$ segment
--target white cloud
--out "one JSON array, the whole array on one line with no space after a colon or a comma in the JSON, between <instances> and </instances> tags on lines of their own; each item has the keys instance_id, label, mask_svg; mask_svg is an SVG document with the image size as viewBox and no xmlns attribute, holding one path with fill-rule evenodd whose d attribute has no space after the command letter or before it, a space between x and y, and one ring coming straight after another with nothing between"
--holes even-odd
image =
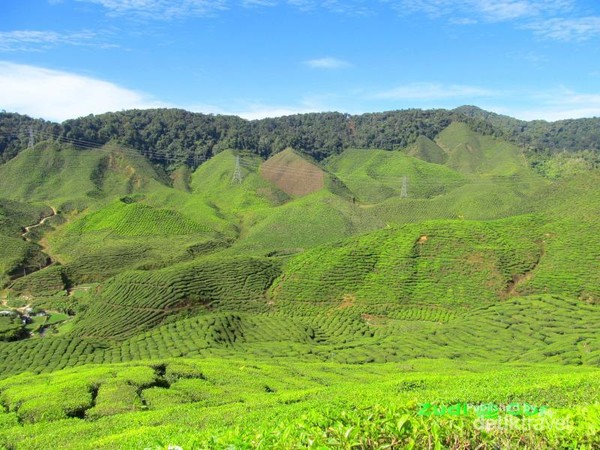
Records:
<instances>
[{"instance_id":1,"label":"white cloud","mask_svg":"<svg viewBox=\"0 0 600 450\"><path fill-rule=\"evenodd\" d=\"M26 51L49 48L59 45L90 45L92 40L97 36L96 33L89 31L84 31L76 33L59 33L52 31L26 30L16 30L0 32L0 51L6 52L11 51Z\"/></svg>"},{"instance_id":2,"label":"white cloud","mask_svg":"<svg viewBox=\"0 0 600 450\"><path fill-rule=\"evenodd\" d=\"M594 93L583 93L574 91L565 87L555 90L532 94L530 103L537 106L519 109L513 112L514 116L526 120L530 120L541 119L550 121L581 118L588 117L600 117L600 94Z\"/></svg>"},{"instance_id":3,"label":"white cloud","mask_svg":"<svg viewBox=\"0 0 600 450\"><path fill-rule=\"evenodd\" d=\"M488 20L495 21L499 21L512 20L532 16L539 14L541 8L545 2L540 2L524 0L503 0L499 1L491 0L482 0L470 5L473 7Z\"/></svg>"},{"instance_id":4,"label":"white cloud","mask_svg":"<svg viewBox=\"0 0 600 450\"><path fill-rule=\"evenodd\" d=\"M77 0L82 2L98 4L105 8L111 15L125 15L150 19L166 20L184 18L188 17L209 16L226 9L228 4L227 0Z\"/></svg>"},{"instance_id":5,"label":"white cloud","mask_svg":"<svg viewBox=\"0 0 600 450\"><path fill-rule=\"evenodd\" d=\"M271 118L284 116L314 112L320 111L307 107L302 107L267 105L257 105L246 110L244 110L232 113L234 115L250 120L254 120L266 118Z\"/></svg>"},{"instance_id":6,"label":"white cloud","mask_svg":"<svg viewBox=\"0 0 600 450\"><path fill-rule=\"evenodd\" d=\"M82 116L126 109L138 109L167 106L142 93L124 88L109 82L75 74L32 66L0 61L0 109L21 113L50 120L61 121Z\"/></svg>"},{"instance_id":7,"label":"white cloud","mask_svg":"<svg viewBox=\"0 0 600 450\"><path fill-rule=\"evenodd\" d=\"M433 17L452 16L458 15L472 18L478 18L488 21L505 21L566 12L573 9L573 0L567 0L400 0L392 1L398 11L413 12L423 12Z\"/></svg>"},{"instance_id":8,"label":"white cloud","mask_svg":"<svg viewBox=\"0 0 600 450\"><path fill-rule=\"evenodd\" d=\"M565 41L583 41L600 36L600 16L589 16L578 18L553 18L528 24L525 28L531 29L538 35L547 38Z\"/></svg>"},{"instance_id":9,"label":"white cloud","mask_svg":"<svg viewBox=\"0 0 600 450\"><path fill-rule=\"evenodd\" d=\"M329 111L333 109L325 107L323 102L324 98L320 97L306 97L293 104L274 104L258 100L249 100L239 99L233 102L227 102L228 107L224 108L215 104L199 103L185 105L183 108L190 111L208 114L233 115L250 120L262 119L315 112Z\"/></svg>"},{"instance_id":10,"label":"white cloud","mask_svg":"<svg viewBox=\"0 0 600 450\"><path fill-rule=\"evenodd\" d=\"M446 85L439 83L420 83L411 83L394 88L389 90L376 93L368 96L373 99L388 100L406 100L431 101L458 98L464 98L466 102L469 98L480 97L487 97L497 95L492 91L475 86L459 85Z\"/></svg>"},{"instance_id":11,"label":"white cloud","mask_svg":"<svg viewBox=\"0 0 600 450\"><path fill-rule=\"evenodd\" d=\"M466 18L462 17L464 18L452 18L450 19L450 23L454 25L473 25L479 23L478 20L470 18Z\"/></svg>"},{"instance_id":12,"label":"white cloud","mask_svg":"<svg viewBox=\"0 0 600 450\"><path fill-rule=\"evenodd\" d=\"M241 6L247 8L270 7L285 5L291 6L302 12L310 12L320 10L327 10L338 14L359 15L369 15L373 5L371 0L78 0L76 1L96 4L105 8L110 15L126 15L137 18L164 20L179 19L189 17L215 16L218 12Z\"/></svg>"},{"instance_id":13,"label":"white cloud","mask_svg":"<svg viewBox=\"0 0 600 450\"><path fill-rule=\"evenodd\" d=\"M277 0L240 0L242 1L242 5L246 7L272 7L277 5L278 4Z\"/></svg>"},{"instance_id":14,"label":"white cloud","mask_svg":"<svg viewBox=\"0 0 600 450\"><path fill-rule=\"evenodd\" d=\"M249 120L253 120L278 117L306 113L323 111L324 109L319 107L308 102L303 102L299 105L276 105L259 102L241 104L236 107L227 109L211 104L199 104L189 105L185 107L186 110L207 114L234 115Z\"/></svg>"},{"instance_id":15,"label":"white cloud","mask_svg":"<svg viewBox=\"0 0 600 450\"><path fill-rule=\"evenodd\" d=\"M581 16L585 9L578 5L575 0L380 0L390 5L402 15L423 13L434 19L444 19L454 25L469 25L479 23L514 22L516 27L533 31L537 35L544 38L555 40L578 42L600 37L600 16L596 15Z\"/></svg>"},{"instance_id":16,"label":"white cloud","mask_svg":"<svg viewBox=\"0 0 600 450\"><path fill-rule=\"evenodd\" d=\"M349 62L339 59L331 57L324 57L322 58L314 59L306 61L305 60L305 64L310 67L316 69L339 69L351 67L351 65Z\"/></svg>"}]
</instances>

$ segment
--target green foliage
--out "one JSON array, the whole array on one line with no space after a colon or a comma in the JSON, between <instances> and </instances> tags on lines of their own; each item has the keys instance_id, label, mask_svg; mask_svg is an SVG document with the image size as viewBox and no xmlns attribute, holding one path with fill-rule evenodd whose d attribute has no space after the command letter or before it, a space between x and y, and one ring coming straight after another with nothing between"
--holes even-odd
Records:
<instances>
[{"instance_id":1,"label":"green foliage","mask_svg":"<svg viewBox=\"0 0 600 450\"><path fill-rule=\"evenodd\" d=\"M272 281L279 274L278 263L265 258L239 258L213 258L191 263L176 265L162 270L145 272L125 272L107 281L99 291L89 308L78 322L77 334L81 336L124 338L156 326L172 314L182 314L188 312L198 312L205 308L224 307L237 309L251 307L258 302L264 302L263 294Z\"/></svg>"},{"instance_id":2,"label":"green foliage","mask_svg":"<svg viewBox=\"0 0 600 450\"><path fill-rule=\"evenodd\" d=\"M235 118L199 115L173 110L132 111L88 117L63 124L63 136L109 144L101 149L81 149L57 143L41 143L0 166L0 196L13 199L0 201L0 274L8 288L0 297L9 307L45 309L50 313L23 327L17 317L0 317L0 448L107 448L329 448L580 448L597 448L600 345L596 330L600 319L600 242L597 231L600 200L593 151L574 156L528 153L533 170L515 143L535 128L536 140L553 126L542 123L523 123L464 107L455 112L414 110L356 116L333 113L303 115L249 122ZM419 414L419 403L515 403L546 404L552 411L547 421L525 429L505 425L478 426L476 413L457 417ZM51 213L36 201L55 206L59 213L21 238L22 231ZM237 157L241 159L242 183L231 183ZM171 170L171 180L147 159ZM262 159L292 146L267 162ZM300 194L289 186L311 188ZM44 268L47 253L55 263ZM408 196L401 195L406 176Z\"/></svg>"},{"instance_id":3,"label":"green foliage","mask_svg":"<svg viewBox=\"0 0 600 450\"><path fill-rule=\"evenodd\" d=\"M396 229L387 229L309 251L291 261L270 291L275 300L286 301L341 302L346 298L358 302L383 303L412 302L420 304L477 303L498 299L515 276L528 272L535 266L540 256L535 234L523 235L523 230L532 229L536 223L530 218L524 218L485 223L453 221L443 222L425 222ZM518 239L514 237L517 230L521 233Z\"/></svg>"},{"instance_id":4,"label":"green foliage","mask_svg":"<svg viewBox=\"0 0 600 450\"><path fill-rule=\"evenodd\" d=\"M113 203L94 213L87 215L68 229L71 234L108 231L112 234L120 236L137 236L170 235L191 234L209 230L204 227L193 222L175 211L164 209L159 209L139 203L127 203L121 200Z\"/></svg>"},{"instance_id":5,"label":"green foliage","mask_svg":"<svg viewBox=\"0 0 600 450\"><path fill-rule=\"evenodd\" d=\"M61 448L165 448L176 445L187 448L461 448L468 445L491 448L519 443L535 449L570 448L595 448L598 444L597 423L599 411L592 399L600 390L600 380L597 369L563 368L554 366L506 365L455 363L450 361L412 360L397 364L376 364L357 368L335 363L267 362L208 358L201 360L165 360L158 365L139 364L88 366L36 377L26 374L0 381L0 397L8 412L0 413L0 444L10 447L36 448L49 440ZM474 411L475 406L489 403L504 406L516 403L547 407L547 413L518 418L501 411L497 420L484 419ZM467 413L456 416L419 414L424 403L438 405L471 404ZM46 408L41 407L40 398L45 398Z\"/></svg>"},{"instance_id":6,"label":"green foliage","mask_svg":"<svg viewBox=\"0 0 600 450\"><path fill-rule=\"evenodd\" d=\"M12 341L20 339L26 335L20 316L15 315L13 316L0 316L0 341Z\"/></svg>"},{"instance_id":7,"label":"green foliage","mask_svg":"<svg viewBox=\"0 0 600 450\"><path fill-rule=\"evenodd\" d=\"M518 145L541 151L549 150L553 152L590 150L597 152L600 147L597 118L551 122L539 121L523 121L485 111L475 107L465 106L451 110L420 110L414 109L357 115L334 113L305 114L251 121L246 121L237 117L199 114L173 109L133 110L89 116L67 121L60 125L32 119L16 114L0 113L0 131L4 131L0 144L0 155L5 162L27 147L29 127L33 126L39 139L59 136L68 141L100 146L113 140L134 149L155 163L173 171L183 165L195 168L204 161L226 149L249 150L265 158L290 146L321 160L349 148L361 148L395 150L405 148L416 143L418 153L424 150L425 160L438 163L443 155L433 147L417 142L425 137L431 141L445 128L453 122L464 122L474 131L490 136L501 137Z\"/></svg>"},{"instance_id":8,"label":"green foliage","mask_svg":"<svg viewBox=\"0 0 600 450\"><path fill-rule=\"evenodd\" d=\"M359 199L366 203L378 203L389 198L400 196L404 177L408 178L410 198L430 198L461 186L466 181L461 175L454 171L438 164L431 164L405 155L399 152L391 152L380 150L367 150L349 149L327 161L327 167L340 178Z\"/></svg>"},{"instance_id":9,"label":"green foliage","mask_svg":"<svg viewBox=\"0 0 600 450\"><path fill-rule=\"evenodd\" d=\"M32 225L38 222L41 218L51 214L51 210L47 207L34 205L0 198L0 235L4 235L14 237L20 236L25 226Z\"/></svg>"},{"instance_id":10,"label":"green foliage","mask_svg":"<svg viewBox=\"0 0 600 450\"><path fill-rule=\"evenodd\" d=\"M29 145L30 129L38 140L44 140L60 133L61 129L60 125L39 119L34 119L25 115L13 113L9 113L2 111L0 114L0 163L4 163L14 157Z\"/></svg>"},{"instance_id":11,"label":"green foliage","mask_svg":"<svg viewBox=\"0 0 600 450\"><path fill-rule=\"evenodd\" d=\"M539 153L534 153L529 156L533 167L537 172L546 177L552 179L558 179L564 177L570 177L574 175L588 173L593 169L600 167L600 158L599 154L591 151L581 151L579 152L564 152L547 155L543 155Z\"/></svg>"}]
</instances>

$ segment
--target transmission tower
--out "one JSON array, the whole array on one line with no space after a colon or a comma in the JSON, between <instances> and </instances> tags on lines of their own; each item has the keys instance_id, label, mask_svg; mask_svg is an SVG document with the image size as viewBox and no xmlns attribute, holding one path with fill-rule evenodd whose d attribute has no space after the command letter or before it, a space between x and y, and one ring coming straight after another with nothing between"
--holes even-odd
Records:
<instances>
[{"instance_id":1,"label":"transmission tower","mask_svg":"<svg viewBox=\"0 0 600 450\"><path fill-rule=\"evenodd\" d=\"M407 198L408 196L408 180L407 176L404 176L403 178L401 192L400 197L403 198Z\"/></svg>"},{"instance_id":2,"label":"transmission tower","mask_svg":"<svg viewBox=\"0 0 600 450\"><path fill-rule=\"evenodd\" d=\"M34 127L29 127L29 137L28 148L33 148L35 143L33 128Z\"/></svg>"},{"instance_id":3,"label":"transmission tower","mask_svg":"<svg viewBox=\"0 0 600 450\"><path fill-rule=\"evenodd\" d=\"M240 159L239 154L236 158L236 163L234 173L232 179L232 183L235 184L241 184L242 182L242 176L240 164Z\"/></svg>"}]
</instances>

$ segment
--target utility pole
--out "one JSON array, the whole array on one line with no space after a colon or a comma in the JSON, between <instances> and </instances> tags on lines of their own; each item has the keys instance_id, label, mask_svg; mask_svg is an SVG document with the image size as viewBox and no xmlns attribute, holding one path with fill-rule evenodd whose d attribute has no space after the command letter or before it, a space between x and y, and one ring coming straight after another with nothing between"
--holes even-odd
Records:
<instances>
[{"instance_id":1,"label":"utility pole","mask_svg":"<svg viewBox=\"0 0 600 450\"><path fill-rule=\"evenodd\" d=\"M29 129L29 137L28 148L33 148L35 143L33 128L33 127L30 126Z\"/></svg>"},{"instance_id":2,"label":"utility pole","mask_svg":"<svg viewBox=\"0 0 600 450\"><path fill-rule=\"evenodd\" d=\"M407 198L408 196L408 180L407 176L404 176L403 179L400 197L403 198Z\"/></svg>"},{"instance_id":3,"label":"utility pole","mask_svg":"<svg viewBox=\"0 0 600 450\"><path fill-rule=\"evenodd\" d=\"M232 184L241 184L242 182L242 176L240 164L240 159L239 154L236 158L236 163L234 173L232 179Z\"/></svg>"}]
</instances>

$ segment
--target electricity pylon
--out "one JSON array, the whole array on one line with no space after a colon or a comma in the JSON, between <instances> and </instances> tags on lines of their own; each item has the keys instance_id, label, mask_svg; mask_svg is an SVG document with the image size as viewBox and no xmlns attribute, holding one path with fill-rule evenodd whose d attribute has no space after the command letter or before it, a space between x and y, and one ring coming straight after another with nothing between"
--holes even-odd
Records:
<instances>
[{"instance_id":1,"label":"electricity pylon","mask_svg":"<svg viewBox=\"0 0 600 450\"><path fill-rule=\"evenodd\" d=\"M35 143L33 128L34 127L29 127L29 137L28 148L33 148Z\"/></svg>"},{"instance_id":2,"label":"electricity pylon","mask_svg":"<svg viewBox=\"0 0 600 450\"><path fill-rule=\"evenodd\" d=\"M239 154L236 158L236 163L235 168L231 182L234 184L241 184L243 179L241 171L240 163L240 159Z\"/></svg>"},{"instance_id":3,"label":"electricity pylon","mask_svg":"<svg viewBox=\"0 0 600 450\"><path fill-rule=\"evenodd\" d=\"M403 179L401 191L400 196L402 198L407 198L408 196L408 181L407 176L404 176Z\"/></svg>"}]
</instances>

